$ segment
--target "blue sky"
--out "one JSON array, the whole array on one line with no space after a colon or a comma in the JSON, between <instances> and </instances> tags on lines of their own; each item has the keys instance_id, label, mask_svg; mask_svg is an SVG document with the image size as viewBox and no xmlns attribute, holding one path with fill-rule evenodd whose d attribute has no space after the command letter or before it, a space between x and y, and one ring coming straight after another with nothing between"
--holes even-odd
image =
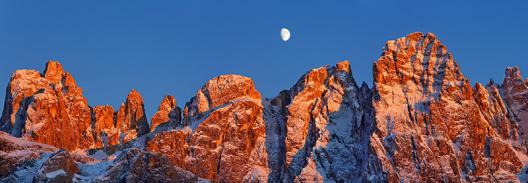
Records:
<instances>
[{"instance_id":1,"label":"blue sky","mask_svg":"<svg viewBox=\"0 0 528 183\"><path fill-rule=\"evenodd\" d=\"M359 82L365 81L372 87L372 64L379 56L385 41L403 36L416 31L435 33L447 46L472 82L487 82L491 77L501 82L506 66L519 66L526 77L528 68L528 61L525 56L528 39L528 3L521 1L489 1L410 1L381 1L375 0L341 1L148 1L40 1L8 0L0 2L0 88L7 86L11 73L18 69L34 69L42 71L47 60L52 59L59 60L68 71L72 72L78 84L82 87L90 105L110 104L117 108L132 88L136 88L144 97L147 114L152 115L164 95L175 95L179 106L183 106L207 80L221 74L232 73L253 77L259 91L266 97L274 97L281 89L289 89L308 69L338 62L346 59L350 60L354 75ZM282 27L288 27L293 34L289 42L280 41L279 32ZM4 103L5 89L0 89L0 103Z\"/></svg>"}]
</instances>

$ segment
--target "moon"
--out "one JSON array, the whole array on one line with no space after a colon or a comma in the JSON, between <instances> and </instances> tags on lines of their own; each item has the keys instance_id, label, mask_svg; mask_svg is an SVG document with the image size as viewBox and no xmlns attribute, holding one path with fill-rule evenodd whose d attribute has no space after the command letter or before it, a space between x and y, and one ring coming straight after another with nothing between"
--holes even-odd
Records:
<instances>
[{"instance_id":1,"label":"moon","mask_svg":"<svg viewBox=\"0 0 528 183\"><path fill-rule=\"evenodd\" d=\"M281 35L281 39L285 42L289 40L291 36L291 35L290 31L286 28L282 28L280 33Z\"/></svg>"}]
</instances>

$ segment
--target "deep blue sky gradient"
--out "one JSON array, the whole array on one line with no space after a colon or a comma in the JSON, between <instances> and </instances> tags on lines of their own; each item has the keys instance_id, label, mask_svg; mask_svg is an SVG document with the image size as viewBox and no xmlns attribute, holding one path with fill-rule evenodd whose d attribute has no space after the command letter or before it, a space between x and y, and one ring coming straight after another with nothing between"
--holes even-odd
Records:
<instances>
[{"instance_id":1,"label":"deep blue sky gradient","mask_svg":"<svg viewBox=\"0 0 528 183\"><path fill-rule=\"evenodd\" d=\"M235 73L253 78L259 91L266 97L274 97L281 89L288 89L309 69L350 59L356 81L365 81L372 87L372 64L378 57L385 42L418 31L435 33L447 46L472 82L487 82L491 77L501 82L506 66L519 66L526 77L528 62L525 55L528 41L528 3L524 1L383 1L376 0L344 1L193 1L45 1L7 0L0 3L0 104L4 102L5 90L11 74L17 69L35 69L43 72L45 62L50 59L59 60L68 71L72 72L78 84L82 87L90 105L108 104L118 107L132 88L136 88L144 97L147 114L152 115L164 95L170 94L176 96L179 107L184 105L207 80L220 74ZM288 27L292 33L290 42L281 42L279 32L281 27Z\"/></svg>"}]
</instances>

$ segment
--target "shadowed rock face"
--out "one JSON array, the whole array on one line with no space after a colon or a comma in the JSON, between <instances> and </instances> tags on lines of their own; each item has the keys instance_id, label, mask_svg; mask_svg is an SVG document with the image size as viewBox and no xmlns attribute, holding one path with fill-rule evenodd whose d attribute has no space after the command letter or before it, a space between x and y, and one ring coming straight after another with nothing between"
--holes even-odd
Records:
<instances>
[{"instance_id":1,"label":"shadowed rock face","mask_svg":"<svg viewBox=\"0 0 528 183\"><path fill-rule=\"evenodd\" d=\"M161 182L198 182L199 178L191 173L176 167L174 167L167 163L167 158L163 155L155 153L144 152L138 149L128 149L122 152L113 162L113 166L108 169L103 176L97 178L94 182Z\"/></svg>"},{"instance_id":2,"label":"shadowed rock face","mask_svg":"<svg viewBox=\"0 0 528 183\"><path fill-rule=\"evenodd\" d=\"M34 160L40 158L41 154L48 153L58 151L58 149L54 147L48 145L32 142L27 142L11 136L9 134L0 131L0 178L8 175L14 172L18 166L23 166L25 162Z\"/></svg>"},{"instance_id":3,"label":"shadowed rock face","mask_svg":"<svg viewBox=\"0 0 528 183\"><path fill-rule=\"evenodd\" d=\"M51 157L46 160L40 168L38 173L33 180L36 182L71 182L75 175L81 171L72 156L66 151L59 151L51 155Z\"/></svg>"},{"instance_id":4,"label":"shadowed rock face","mask_svg":"<svg viewBox=\"0 0 528 183\"><path fill-rule=\"evenodd\" d=\"M329 66L313 69L304 75L290 90L282 92L279 96L271 100L267 111L268 137L268 145L270 156L277 157L270 160L270 165L273 169L270 178L274 181L289 181L305 182L316 181L320 182L327 181L343 182L355 179L359 181L367 179L364 169L368 163L366 157L369 132L372 124L372 117L370 101L370 90L365 85L361 90L356 84L352 76L348 61L339 63L333 67Z\"/></svg>"},{"instance_id":5,"label":"shadowed rock face","mask_svg":"<svg viewBox=\"0 0 528 183\"><path fill-rule=\"evenodd\" d=\"M68 151L59 151L53 147L25 141L0 132L0 169L0 181L24 181L21 171L32 173L31 180L62 182L72 180L90 182L197 182L200 177L216 182L497 182L518 181L516 175L522 176L521 168L528 163L528 86L517 67L508 68L502 85L491 81L485 85L477 83L472 87L445 46L433 34L413 33L407 36L387 42L380 57L373 65L374 84L371 90L365 82L359 87L355 81L348 61L313 69L302 76L294 86L271 99L263 99L250 78L238 75L221 75L207 82L184 107L183 115L173 96L165 96L148 124L142 97L133 89L116 112L111 106L98 106L90 108L73 78L58 62L49 62L43 75L36 71L20 70L14 73L8 86L5 106L0 123L0 129L14 136L59 147ZM89 149L112 153L117 150L115 155L97 160L70 152ZM27 149L30 153L19 153Z\"/></svg>"}]
</instances>

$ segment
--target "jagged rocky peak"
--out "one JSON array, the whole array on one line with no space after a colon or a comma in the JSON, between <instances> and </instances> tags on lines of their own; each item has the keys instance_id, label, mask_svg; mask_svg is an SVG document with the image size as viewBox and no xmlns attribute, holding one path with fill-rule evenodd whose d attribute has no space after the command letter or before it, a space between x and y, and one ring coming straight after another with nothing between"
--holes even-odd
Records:
<instances>
[{"instance_id":1,"label":"jagged rocky peak","mask_svg":"<svg viewBox=\"0 0 528 183\"><path fill-rule=\"evenodd\" d=\"M185 120L181 128L155 133L147 140L146 150L166 154L172 164L183 168L201 177L209 179L215 182L266 182L268 173L266 148L265 144L266 128L263 116L264 111L259 92L255 89L252 79L237 75L222 75L208 81L186 105Z\"/></svg>"},{"instance_id":2,"label":"jagged rocky peak","mask_svg":"<svg viewBox=\"0 0 528 183\"><path fill-rule=\"evenodd\" d=\"M82 90L76 86L73 78L70 73L65 73L60 63L50 60L47 64L45 74L41 75L38 71L26 70L19 70L14 73L9 83L1 122L2 130L18 137L23 137L31 140L48 144L61 148L69 150L73 150L79 148L87 148L91 146L93 142L93 138L90 131L91 116L89 107L86 100L82 95Z\"/></svg>"},{"instance_id":3,"label":"jagged rocky peak","mask_svg":"<svg viewBox=\"0 0 528 183\"><path fill-rule=\"evenodd\" d=\"M122 104L120 108L117 113L116 126L119 130L121 135L120 136L122 142L126 143L136 138L149 132L150 128L145 114L145 111L142 96L133 88L130 93L127 95L126 102Z\"/></svg>"},{"instance_id":4,"label":"jagged rocky peak","mask_svg":"<svg viewBox=\"0 0 528 183\"><path fill-rule=\"evenodd\" d=\"M506 68L505 73L505 80L516 80L518 79L523 80L520 69L516 66L512 67L510 67Z\"/></svg>"},{"instance_id":5,"label":"jagged rocky peak","mask_svg":"<svg viewBox=\"0 0 528 183\"><path fill-rule=\"evenodd\" d=\"M394 120L422 120L422 113L426 112L430 101L443 96L447 97L455 95L457 100L467 99L471 98L471 85L461 72L459 67L445 46L438 40L434 34L430 33L425 34L417 32L404 37L393 40L387 41L381 56L373 65L375 103L378 109L377 114L378 121L385 121L388 117L395 118ZM380 128L380 133L385 133L387 128Z\"/></svg>"},{"instance_id":6,"label":"jagged rocky peak","mask_svg":"<svg viewBox=\"0 0 528 183\"><path fill-rule=\"evenodd\" d=\"M186 104L184 111L184 117L187 121L188 118L198 117L205 112L217 107L225 104L238 98L244 98L260 100L261 96L259 92L255 89L253 80L247 77L242 76L238 75L231 74L227 75L221 75L210 80L205 84L205 86L198 90L194 98L192 98L190 102Z\"/></svg>"},{"instance_id":7,"label":"jagged rocky peak","mask_svg":"<svg viewBox=\"0 0 528 183\"><path fill-rule=\"evenodd\" d=\"M370 177L377 180L398 181L413 180L423 182L433 182L446 181L450 182L467 181L501 181L515 179L515 174L523 167L515 151L500 135L515 130L514 124L508 121L507 113L498 101L500 96L498 92L491 93L495 99L490 101L490 92L479 83L473 89L444 45L432 34L413 33L405 37L387 42L382 55L374 65L374 107L376 118L376 126L371 138L370 166L374 171L369 171ZM491 109L503 112L492 114Z\"/></svg>"},{"instance_id":8,"label":"jagged rocky peak","mask_svg":"<svg viewBox=\"0 0 528 183\"><path fill-rule=\"evenodd\" d=\"M47 64L44 73L44 77L51 82L55 84L57 84L61 82L63 78L64 70L61 64L57 61L50 60Z\"/></svg>"},{"instance_id":9,"label":"jagged rocky peak","mask_svg":"<svg viewBox=\"0 0 528 183\"><path fill-rule=\"evenodd\" d=\"M459 68L458 64L454 61L452 54L448 52L446 47L438 40L434 34L430 33L425 34L417 32L404 37L394 40L387 41L383 50L382 56L374 64L374 76L375 88L380 92L386 92L383 90L379 90L381 85L402 87L406 87L405 91L412 92L412 90L420 91L425 95L432 93L439 93L442 86L451 85L458 86L466 80Z\"/></svg>"},{"instance_id":10,"label":"jagged rocky peak","mask_svg":"<svg viewBox=\"0 0 528 183\"><path fill-rule=\"evenodd\" d=\"M68 72L64 70L61 64L57 61L55 61L51 60L47 62L43 77L49 81L53 86L56 90L63 89L65 89L65 93L69 94L70 96L77 95L79 96L82 95L82 89L76 85L76 83L71 73Z\"/></svg>"},{"instance_id":11,"label":"jagged rocky peak","mask_svg":"<svg viewBox=\"0 0 528 183\"><path fill-rule=\"evenodd\" d=\"M528 86L525 82L518 67L508 67L505 72L505 77L502 84L506 101L512 109L514 114L515 114L518 121L528 121L528 106Z\"/></svg>"},{"instance_id":12,"label":"jagged rocky peak","mask_svg":"<svg viewBox=\"0 0 528 183\"><path fill-rule=\"evenodd\" d=\"M160 104L158 108L158 110L154 115L151 120L151 131L153 131L160 125L164 126L175 127L180 124L181 120L181 110L176 104L176 99L172 96L165 96Z\"/></svg>"},{"instance_id":13,"label":"jagged rocky peak","mask_svg":"<svg viewBox=\"0 0 528 183\"><path fill-rule=\"evenodd\" d=\"M372 122L370 106L371 100L369 95L363 95L353 78L348 61L344 61L332 66L326 66L314 69L306 73L290 90L281 92L279 96L270 102L274 107L269 108L266 117L269 128L268 137L268 151L270 155L270 166L272 170L270 177L272 182L301 182L320 181L341 182L355 179L361 181L368 179L362 167L366 167L367 140ZM365 83L361 90L366 92L370 91Z\"/></svg>"},{"instance_id":14,"label":"jagged rocky peak","mask_svg":"<svg viewBox=\"0 0 528 183\"><path fill-rule=\"evenodd\" d=\"M18 136L22 135L18 132L22 129L12 130L15 126L15 122L19 122L18 128L21 128L23 119L20 119L16 114L19 110L24 111L27 106L25 105L29 100L30 97L38 91L46 88L49 90L50 88L46 79L42 78L40 72L33 70L17 70L11 77L10 81L7 87L7 91L4 103L4 107L0 124L1 124L1 130L12 134L13 135Z\"/></svg>"},{"instance_id":15,"label":"jagged rocky peak","mask_svg":"<svg viewBox=\"0 0 528 183\"><path fill-rule=\"evenodd\" d=\"M518 100L523 98L518 96L518 95L522 95L523 92L528 90L528 85L526 85L524 80L518 67L508 67L505 72L505 77L503 81L503 85L506 98L513 102L515 97Z\"/></svg>"},{"instance_id":16,"label":"jagged rocky peak","mask_svg":"<svg viewBox=\"0 0 528 183\"><path fill-rule=\"evenodd\" d=\"M210 101L210 108L214 108L224 104L235 99L243 97L247 97L259 100L261 99L260 92L256 91L253 80L250 78L238 75L230 74L228 75L221 75L208 81L202 90L206 96Z\"/></svg>"},{"instance_id":17,"label":"jagged rocky peak","mask_svg":"<svg viewBox=\"0 0 528 183\"><path fill-rule=\"evenodd\" d=\"M504 98L508 106L511 113L512 120L518 123L521 138L520 143L521 148L525 153L528 152L528 84L524 81L520 71L518 67L508 67L505 72L505 77L503 81L502 88L502 93L504 94Z\"/></svg>"}]
</instances>

